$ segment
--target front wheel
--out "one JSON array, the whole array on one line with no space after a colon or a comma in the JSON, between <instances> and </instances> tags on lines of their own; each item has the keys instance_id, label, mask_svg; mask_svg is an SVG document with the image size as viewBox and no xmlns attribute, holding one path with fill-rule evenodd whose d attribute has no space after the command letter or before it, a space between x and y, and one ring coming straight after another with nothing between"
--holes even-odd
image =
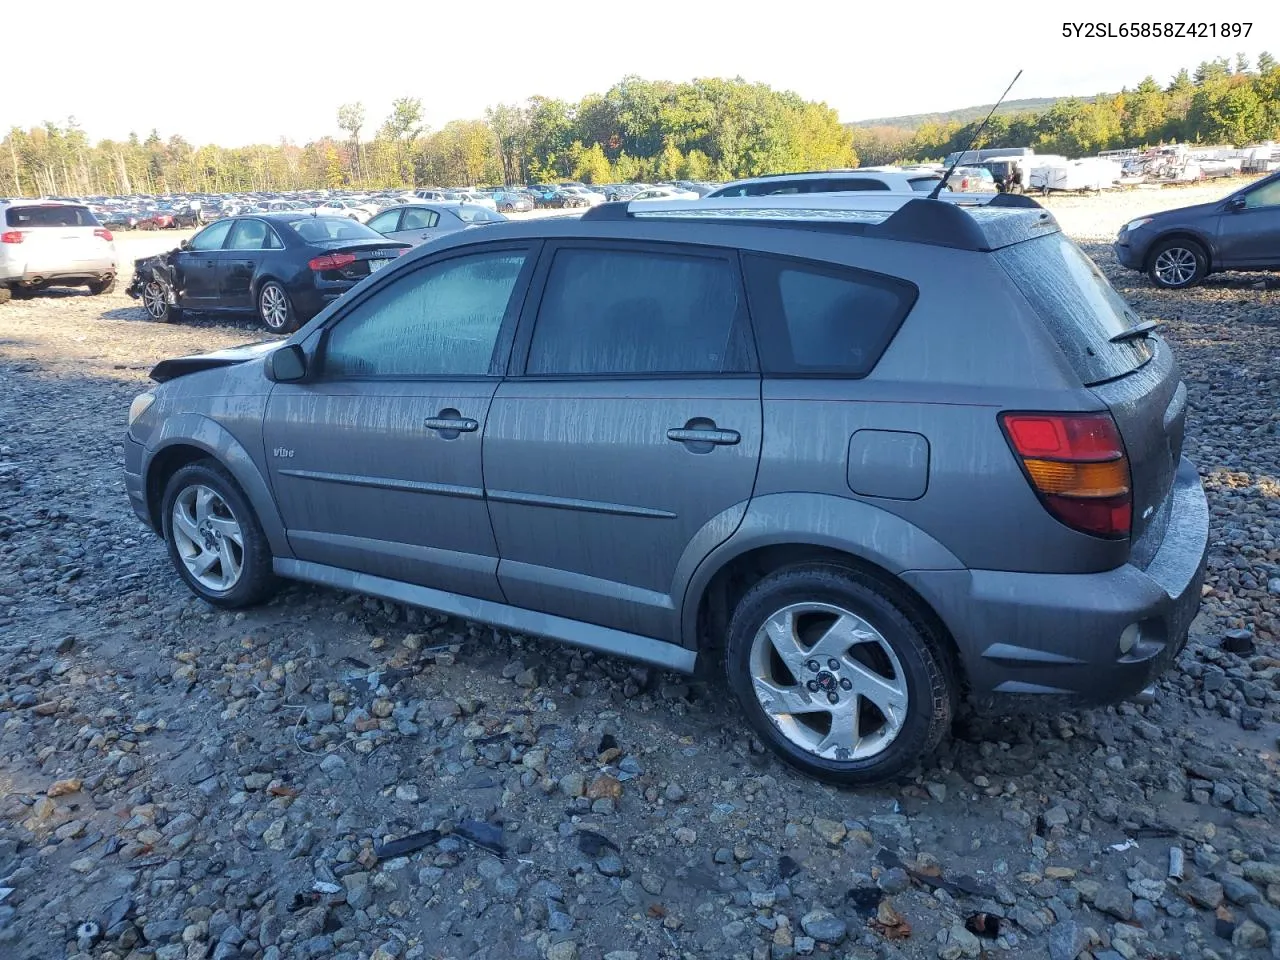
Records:
<instances>
[{"instance_id":1,"label":"front wheel","mask_svg":"<svg viewBox=\"0 0 1280 960\"><path fill-rule=\"evenodd\" d=\"M807 564L777 570L754 585L738 603L729 626L725 655L727 678L754 731L787 763L820 780L862 787L880 782L903 772L936 746L951 723L957 685L937 640L904 600L891 594L878 580L848 568L826 564Z\"/></svg>"},{"instance_id":2,"label":"front wheel","mask_svg":"<svg viewBox=\"0 0 1280 960\"><path fill-rule=\"evenodd\" d=\"M166 285L157 280L151 280L144 285L142 292L142 302L144 309L150 318L157 322L176 322L180 320L182 311L170 302L170 291Z\"/></svg>"},{"instance_id":3,"label":"front wheel","mask_svg":"<svg viewBox=\"0 0 1280 960\"><path fill-rule=\"evenodd\" d=\"M250 606L267 598L276 588L270 549L257 517L232 476L214 460L202 460L179 469L167 484L162 505L163 531L172 562L190 589L208 603L232 609Z\"/></svg>"},{"instance_id":4,"label":"front wheel","mask_svg":"<svg viewBox=\"0 0 1280 960\"><path fill-rule=\"evenodd\" d=\"M1170 289L1179 289L1195 285L1201 281L1207 273L1207 256L1199 244L1190 240L1172 239L1161 242L1154 247L1150 256L1148 275L1155 285Z\"/></svg>"},{"instance_id":5,"label":"front wheel","mask_svg":"<svg viewBox=\"0 0 1280 960\"><path fill-rule=\"evenodd\" d=\"M261 322L273 333L283 334L295 331L299 325L291 300L282 285L275 281L265 281L258 292L258 311Z\"/></svg>"}]
</instances>

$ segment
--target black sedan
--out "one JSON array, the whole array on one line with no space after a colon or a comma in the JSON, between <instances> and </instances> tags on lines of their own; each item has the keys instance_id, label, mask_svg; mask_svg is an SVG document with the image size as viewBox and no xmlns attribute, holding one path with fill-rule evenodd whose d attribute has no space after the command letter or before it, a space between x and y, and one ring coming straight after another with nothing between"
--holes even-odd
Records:
<instances>
[{"instance_id":1,"label":"black sedan","mask_svg":"<svg viewBox=\"0 0 1280 960\"><path fill-rule=\"evenodd\" d=\"M141 301L151 318L160 321L178 321L183 311L255 311L266 328L275 333L291 333L351 287L410 248L410 244L389 239L351 219L294 213L230 217L209 225L172 252L135 261L135 276L128 293Z\"/></svg>"},{"instance_id":2,"label":"black sedan","mask_svg":"<svg viewBox=\"0 0 1280 960\"><path fill-rule=\"evenodd\" d=\"M1280 270L1280 172L1240 189L1219 201L1160 212L1128 222L1120 231L1113 248L1119 262L1129 269L1145 271L1155 285L1177 289L1194 285L1211 273L1226 271Z\"/></svg>"}]
</instances>

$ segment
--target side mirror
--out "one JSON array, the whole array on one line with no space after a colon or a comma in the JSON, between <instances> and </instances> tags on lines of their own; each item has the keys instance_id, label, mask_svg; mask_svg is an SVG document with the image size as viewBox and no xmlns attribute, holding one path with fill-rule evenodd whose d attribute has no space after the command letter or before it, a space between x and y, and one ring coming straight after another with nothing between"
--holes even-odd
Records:
<instances>
[{"instance_id":1,"label":"side mirror","mask_svg":"<svg viewBox=\"0 0 1280 960\"><path fill-rule=\"evenodd\" d=\"M1230 197L1227 204L1227 209L1233 211L1238 211L1246 208L1246 197L1242 195Z\"/></svg>"},{"instance_id":2,"label":"side mirror","mask_svg":"<svg viewBox=\"0 0 1280 960\"><path fill-rule=\"evenodd\" d=\"M299 344L288 344L270 354L267 364L268 378L275 382L296 382L306 378L307 360L306 353Z\"/></svg>"},{"instance_id":3,"label":"side mirror","mask_svg":"<svg viewBox=\"0 0 1280 960\"><path fill-rule=\"evenodd\" d=\"M191 241L188 239L183 239L179 245L179 249L184 251L191 249Z\"/></svg>"}]
</instances>

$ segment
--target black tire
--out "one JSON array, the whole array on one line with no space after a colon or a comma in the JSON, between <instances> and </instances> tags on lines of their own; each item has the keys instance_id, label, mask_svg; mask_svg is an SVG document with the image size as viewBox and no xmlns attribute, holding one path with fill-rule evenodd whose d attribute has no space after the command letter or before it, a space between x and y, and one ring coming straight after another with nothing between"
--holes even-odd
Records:
<instances>
[{"instance_id":1,"label":"black tire","mask_svg":"<svg viewBox=\"0 0 1280 960\"><path fill-rule=\"evenodd\" d=\"M288 293L281 284L273 280L267 280L260 285L256 298L258 316L260 321L269 331L279 334L291 333L297 330L301 324ZM279 296L283 309L283 315L268 306L268 301Z\"/></svg>"},{"instance_id":2,"label":"black tire","mask_svg":"<svg viewBox=\"0 0 1280 960\"><path fill-rule=\"evenodd\" d=\"M100 280L88 282L87 286L90 294L95 296L108 294L113 292L116 287L116 277L112 276Z\"/></svg>"},{"instance_id":3,"label":"black tire","mask_svg":"<svg viewBox=\"0 0 1280 960\"><path fill-rule=\"evenodd\" d=\"M273 571L271 550L256 514L234 479L224 467L213 459L204 459L183 467L174 473L165 487L161 516L164 537L171 561L180 576L192 592L213 605L230 609L237 609L255 605L269 598L279 586ZM211 590L198 581L187 568L179 552L173 529L174 504L183 491L196 485L213 489L227 506L241 530L243 542L241 570L238 580L228 590Z\"/></svg>"},{"instance_id":4,"label":"black tire","mask_svg":"<svg viewBox=\"0 0 1280 960\"><path fill-rule=\"evenodd\" d=\"M1173 238L1156 243L1148 254L1147 273L1153 284L1166 289L1182 289L1198 284L1208 274L1208 259L1204 248L1194 240L1179 238Z\"/></svg>"},{"instance_id":5,"label":"black tire","mask_svg":"<svg viewBox=\"0 0 1280 960\"><path fill-rule=\"evenodd\" d=\"M909 601L870 575L826 562L783 567L758 582L744 595L733 612L727 632L725 666L727 679L754 732L783 760L805 774L827 782L850 786L870 786L905 772L935 748L950 726L958 701L958 680L941 643ZM868 757L845 760L823 757L792 742L764 709L756 695L751 666L751 651L754 640L769 618L790 604L820 603L852 612L877 630L898 661L907 693L907 707L898 734L878 752Z\"/></svg>"},{"instance_id":6,"label":"black tire","mask_svg":"<svg viewBox=\"0 0 1280 960\"><path fill-rule=\"evenodd\" d=\"M15 300L29 300L34 298L39 288L27 286L16 285L10 288L11 297Z\"/></svg>"}]
</instances>

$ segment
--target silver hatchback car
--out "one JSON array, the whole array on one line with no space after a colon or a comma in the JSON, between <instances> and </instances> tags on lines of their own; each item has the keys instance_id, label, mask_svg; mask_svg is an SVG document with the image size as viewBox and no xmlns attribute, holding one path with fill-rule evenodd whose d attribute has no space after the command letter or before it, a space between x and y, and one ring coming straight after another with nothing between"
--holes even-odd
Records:
<instances>
[{"instance_id":1,"label":"silver hatchback car","mask_svg":"<svg viewBox=\"0 0 1280 960\"><path fill-rule=\"evenodd\" d=\"M1200 603L1209 517L1197 470L1181 455L1187 395L1168 344L1133 312L1034 200L1007 195L976 205L886 194L603 204L580 218L516 222L456 233L418 249L363 282L288 339L160 363L151 375L160 384L134 400L125 447L126 485L137 516L164 538L179 576L209 603L234 608L265 600L280 576L354 590L686 671L720 664L751 728L791 765L829 781L863 785L900 773L938 743L962 697L986 710L1119 701L1139 693L1176 658Z\"/></svg>"}]
</instances>

